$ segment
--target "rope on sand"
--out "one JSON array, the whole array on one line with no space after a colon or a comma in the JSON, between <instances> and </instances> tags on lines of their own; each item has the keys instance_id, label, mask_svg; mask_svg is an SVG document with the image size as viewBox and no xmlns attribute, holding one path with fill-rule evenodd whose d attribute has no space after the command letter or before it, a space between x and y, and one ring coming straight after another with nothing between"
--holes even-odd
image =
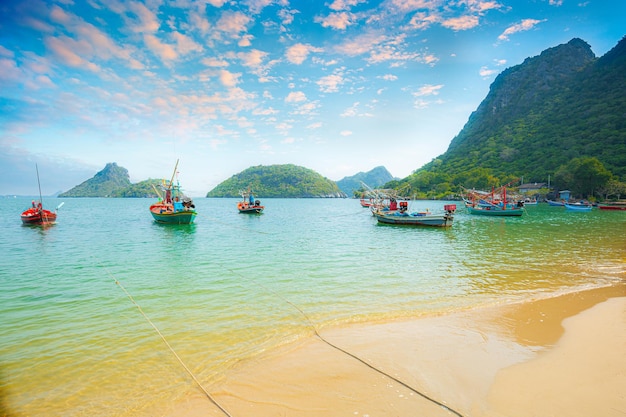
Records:
<instances>
[{"instance_id":1,"label":"rope on sand","mask_svg":"<svg viewBox=\"0 0 626 417\"><path fill-rule=\"evenodd\" d=\"M210 401L216 406L228 417L232 417L232 415L215 400L211 395L203 386L193 373L175 351L158 328L145 313L140 306L122 284L113 276L109 270L105 267L106 271L114 281L124 292L133 304L134 304L145 319L153 328L174 356L189 375Z\"/></svg>"},{"instance_id":2,"label":"rope on sand","mask_svg":"<svg viewBox=\"0 0 626 417\"><path fill-rule=\"evenodd\" d=\"M422 392L393 376L381 369L371 364L352 353L330 342L319 333L316 326L304 311L298 306L280 294L268 288L253 278L247 277L230 268L221 266L223 268L230 271L234 274L239 276L247 280L252 280L256 284L267 292L272 294L278 297L298 311L304 318L313 331L317 338L329 346L347 355L360 362L369 368L385 376L403 386L412 392L433 403L443 408L458 417L464 417L461 413Z\"/></svg>"}]
</instances>

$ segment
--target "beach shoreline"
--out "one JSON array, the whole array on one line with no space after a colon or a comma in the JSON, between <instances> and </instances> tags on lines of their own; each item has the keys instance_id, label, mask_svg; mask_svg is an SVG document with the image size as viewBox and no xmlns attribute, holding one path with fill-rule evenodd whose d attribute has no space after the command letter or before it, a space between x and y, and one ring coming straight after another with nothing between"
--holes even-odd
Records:
<instances>
[{"instance_id":1,"label":"beach shoreline","mask_svg":"<svg viewBox=\"0 0 626 417\"><path fill-rule=\"evenodd\" d=\"M410 415L484 417L551 415L586 416L593 415L626 416L626 292L626 281L621 281L612 286L578 291L503 305L484 307L431 317L389 322L352 325L320 331L321 338L311 337L249 361L230 371L219 385L207 387L213 398L233 416L406 416ZM218 416L224 414L197 389L172 407L166 416Z\"/></svg>"}]
</instances>

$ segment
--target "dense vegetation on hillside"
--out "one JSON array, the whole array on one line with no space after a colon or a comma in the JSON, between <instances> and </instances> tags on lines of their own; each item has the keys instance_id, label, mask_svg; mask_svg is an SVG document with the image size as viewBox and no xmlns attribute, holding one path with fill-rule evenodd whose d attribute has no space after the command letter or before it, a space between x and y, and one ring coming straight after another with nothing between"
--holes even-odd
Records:
<instances>
[{"instance_id":1,"label":"dense vegetation on hillside","mask_svg":"<svg viewBox=\"0 0 626 417\"><path fill-rule=\"evenodd\" d=\"M391 182L387 186L404 189L409 194L424 197L445 197L458 191L459 186L482 188L501 185L522 177L525 182L546 182L576 158L594 158L610 173L612 181L626 182L626 37L618 45L601 58L596 58L587 43L576 38L566 44L551 48L536 57L526 59L523 63L503 71L492 84L489 93L458 135L454 138L446 152L403 180ZM552 185L562 189L569 186L552 181Z\"/></svg>"},{"instance_id":2,"label":"dense vegetation on hillside","mask_svg":"<svg viewBox=\"0 0 626 417\"><path fill-rule=\"evenodd\" d=\"M162 180L156 179L148 179L128 186L117 190L111 193L110 197L119 197L142 198L158 198L157 194L154 189L155 186L159 191L160 189L159 185L162 183Z\"/></svg>"},{"instance_id":3,"label":"dense vegetation on hillside","mask_svg":"<svg viewBox=\"0 0 626 417\"><path fill-rule=\"evenodd\" d=\"M385 184L388 182L393 180L394 178L384 166L379 166L367 172L360 172L352 176L345 177L336 183L343 193L350 197L354 196L357 191L363 188L362 182L372 188L376 188Z\"/></svg>"},{"instance_id":4,"label":"dense vegetation on hillside","mask_svg":"<svg viewBox=\"0 0 626 417\"><path fill-rule=\"evenodd\" d=\"M115 163L108 163L105 168L96 174L95 176L66 192L59 194L59 197L111 197L122 189L131 185L128 172L125 168L119 166Z\"/></svg>"},{"instance_id":5,"label":"dense vegetation on hillside","mask_svg":"<svg viewBox=\"0 0 626 417\"><path fill-rule=\"evenodd\" d=\"M95 176L66 192L59 194L59 197L135 197L139 198L146 197L156 198L157 196L152 185L157 186L161 183L161 180L150 179L134 184L130 182L128 170L119 166L115 163L108 163L103 170L99 171Z\"/></svg>"},{"instance_id":6,"label":"dense vegetation on hillside","mask_svg":"<svg viewBox=\"0 0 626 417\"><path fill-rule=\"evenodd\" d=\"M295 198L330 197L340 197L345 196L338 187L336 183L309 169L291 164L282 165L258 166L251 167L229 178L207 193L207 197L239 197L241 191L250 188L258 198L270 197Z\"/></svg>"}]
</instances>

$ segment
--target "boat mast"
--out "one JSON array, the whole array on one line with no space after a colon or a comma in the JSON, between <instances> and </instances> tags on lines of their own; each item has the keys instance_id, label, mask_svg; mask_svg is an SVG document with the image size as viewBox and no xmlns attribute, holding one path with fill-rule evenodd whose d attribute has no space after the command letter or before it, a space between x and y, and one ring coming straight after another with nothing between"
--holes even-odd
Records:
<instances>
[{"instance_id":1,"label":"boat mast","mask_svg":"<svg viewBox=\"0 0 626 417\"><path fill-rule=\"evenodd\" d=\"M41 196L41 183L39 180L39 168L36 163L35 166L35 171L37 171L37 187L39 187L39 204L41 204L41 206L39 208L39 214L42 214L43 212L43 199Z\"/></svg>"},{"instance_id":2,"label":"boat mast","mask_svg":"<svg viewBox=\"0 0 626 417\"><path fill-rule=\"evenodd\" d=\"M38 184L39 195L40 197L38 208L38 212L40 216L40 220L45 223L48 220L46 215L43 210L43 204L41 188L40 184L40 180L38 170L38 166L36 163L36 169Z\"/></svg>"},{"instance_id":3,"label":"boat mast","mask_svg":"<svg viewBox=\"0 0 626 417\"><path fill-rule=\"evenodd\" d=\"M174 187L173 180L175 176L177 171L177 167L179 163L179 159L177 159L173 173L171 179L170 178L169 188L171 191L171 198L174 199ZM178 191L180 191L179 189ZM178 196L178 193L177 194Z\"/></svg>"}]
</instances>

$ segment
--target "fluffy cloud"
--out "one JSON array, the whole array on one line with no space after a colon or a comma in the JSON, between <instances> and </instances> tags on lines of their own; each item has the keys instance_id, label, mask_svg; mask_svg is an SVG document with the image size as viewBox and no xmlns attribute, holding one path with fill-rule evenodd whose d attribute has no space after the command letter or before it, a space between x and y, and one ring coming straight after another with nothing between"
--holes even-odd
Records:
<instances>
[{"instance_id":1,"label":"fluffy cloud","mask_svg":"<svg viewBox=\"0 0 626 417\"><path fill-rule=\"evenodd\" d=\"M339 13L332 13L325 17L316 17L315 21L319 23L324 27L329 27L333 29L339 30L343 30L354 23L355 17L353 14L345 12L341 12Z\"/></svg>"},{"instance_id":2,"label":"fluffy cloud","mask_svg":"<svg viewBox=\"0 0 626 417\"><path fill-rule=\"evenodd\" d=\"M323 52L323 49L314 47L310 45L306 44L298 43L288 48L285 55L288 61L295 64L299 65L303 63L311 52Z\"/></svg>"},{"instance_id":3,"label":"fluffy cloud","mask_svg":"<svg viewBox=\"0 0 626 417\"><path fill-rule=\"evenodd\" d=\"M317 85L318 85L321 91L329 93L334 92L339 92L339 86L345 82L343 77L338 74L333 74L323 77L317 81Z\"/></svg>"},{"instance_id":4,"label":"fluffy cloud","mask_svg":"<svg viewBox=\"0 0 626 417\"><path fill-rule=\"evenodd\" d=\"M285 97L285 102L289 102L292 103L306 101L306 96L303 92L299 91L297 92L290 92L286 98Z\"/></svg>"},{"instance_id":5,"label":"fluffy cloud","mask_svg":"<svg viewBox=\"0 0 626 417\"><path fill-rule=\"evenodd\" d=\"M479 20L478 16L470 15L466 15L468 16L463 16L455 18L450 18L443 21L441 25L447 28L457 31L462 30L466 30L471 29L479 25Z\"/></svg>"},{"instance_id":6,"label":"fluffy cloud","mask_svg":"<svg viewBox=\"0 0 626 417\"><path fill-rule=\"evenodd\" d=\"M538 24L543 22L546 20L526 19L520 22L509 27L500 35L498 37L499 40L504 41L508 41L510 35L514 34L518 32L530 30L531 29Z\"/></svg>"}]
</instances>

